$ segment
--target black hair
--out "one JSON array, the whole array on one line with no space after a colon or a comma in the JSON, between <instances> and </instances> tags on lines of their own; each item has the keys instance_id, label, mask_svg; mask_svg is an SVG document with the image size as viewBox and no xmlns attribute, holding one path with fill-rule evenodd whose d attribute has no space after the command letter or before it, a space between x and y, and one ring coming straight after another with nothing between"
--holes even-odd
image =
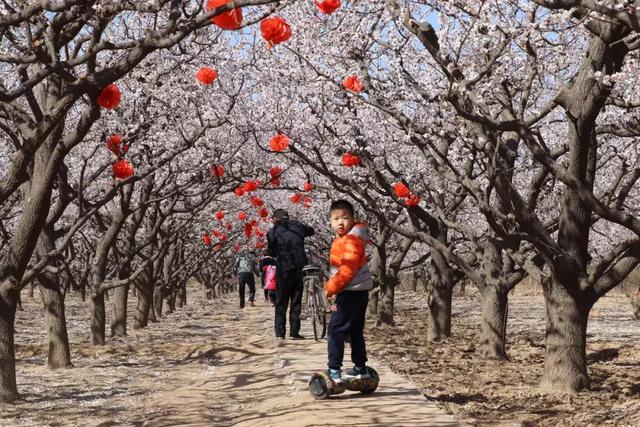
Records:
<instances>
[{"instance_id":1,"label":"black hair","mask_svg":"<svg viewBox=\"0 0 640 427\"><path fill-rule=\"evenodd\" d=\"M353 217L354 216L355 216L354 208L352 204L348 201L343 199L338 199L340 200L333 201L331 204L329 211L330 213L335 210L339 209L343 209L349 211Z\"/></svg>"}]
</instances>

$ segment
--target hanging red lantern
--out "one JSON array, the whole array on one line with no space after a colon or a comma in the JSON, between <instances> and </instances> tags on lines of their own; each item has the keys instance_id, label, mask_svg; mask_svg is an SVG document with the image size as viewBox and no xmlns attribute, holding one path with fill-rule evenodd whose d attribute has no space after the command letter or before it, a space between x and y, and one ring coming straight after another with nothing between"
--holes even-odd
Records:
<instances>
[{"instance_id":1,"label":"hanging red lantern","mask_svg":"<svg viewBox=\"0 0 640 427\"><path fill-rule=\"evenodd\" d=\"M212 235L215 237L219 237L220 236L220 232L216 229L212 231Z\"/></svg>"},{"instance_id":2,"label":"hanging red lantern","mask_svg":"<svg viewBox=\"0 0 640 427\"><path fill-rule=\"evenodd\" d=\"M236 30L240 28L243 20L242 8L235 8L211 18L211 22L213 23L222 29L227 30ZM207 5L207 11L209 11L232 2L229 0L208 0Z\"/></svg>"},{"instance_id":3,"label":"hanging red lantern","mask_svg":"<svg viewBox=\"0 0 640 427\"><path fill-rule=\"evenodd\" d=\"M251 204L255 207L259 207L263 206L264 202L263 201L260 197L254 196L252 196L250 200Z\"/></svg>"},{"instance_id":4,"label":"hanging red lantern","mask_svg":"<svg viewBox=\"0 0 640 427\"><path fill-rule=\"evenodd\" d=\"M233 227L231 223L226 223L225 228L226 226L226 229L230 231L231 229L232 231L232 227Z\"/></svg>"},{"instance_id":5,"label":"hanging red lantern","mask_svg":"<svg viewBox=\"0 0 640 427\"><path fill-rule=\"evenodd\" d=\"M271 178L270 182L273 187L279 187L281 184L281 179L278 177L273 177L275 178Z\"/></svg>"},{"instance_id":6,"label":"hanging red lantern","mask_svg":"<svg viewBox=\"0 0 640 427\"><path fill-rule=\"evenodd\" d=\"M99 106L106 109L115 109L119 104L121 100L121 93L118 87L113 83L111 83L102 89L96 100Z\"/></svg>"},{"instance_id":7,"label":"hanging red lantern","mask_svg":"<svg viewBox=\"0 0 640 427\"><path fill-rule=\"evenodd\" d=\"M132 165L125 159L121 159L117 161L112 165L112 169L114 176L118 179L126 179L130 177L134 174L134 169Z\"/></svg>"},{"instance_id":8,"label":"hanging red lantern","mask_svg":"<svg viewBox=\"0 0 640 427\"><path fill-rule=\"evenodd\" d=\"M318 8L322 13L327 14L331 14L341 6L341 4L340 0L328 0L320 1L316 0L315 3Z\"/></svg>"},{"instance_id":9,"label":"hanging red lantern","mask_svg":"<svg viewBox=\"0 0 640 427\"><path fill-rule=\"evenodd\" d=\"M235 244L233 247L234 252L239 252L240 250L240 246L239 244Z\"/></svg>"},{"instance_id":10,"label":"hanging red lantern","mask_svg":"<svg viewBox=\"0 0 640 427\"><path fill-rule=\"evenodd\" d=\"M409 197L411 193L409 189L404 183L400 182L394 184L394 191L397 197L402 198L404 198Z\"/></svg>"},{"instance_id":11,"label":"hanging red lantern","mask_svg":"<svg viewBox=\"0 0 640 427\"><path fill-rule=\"evenodd\" d=\"M305 182L303 186L305 192L309 192L313 190L315 185L310 182Z\"/></svg>"},{"instance_id":12,"label":"hanging red lantern","mask_svg":"<svg viewBox=\"0 0 640 427\"><path fill-rule=\"evenodd\" d=\"M247 218L247 214L244 212L239 212L237 215L237 219L241 221L243 221Z\"/></svg>"},{"instance_id":13,"label":"hanging red lantern","mask_svg":"<svg viewBox=\"0 0 640 427\"><path fill-rule=\"evenodd\" d=\"M241 187L239 187L234 190L235 195L239 197L242 197L245 193L244 189Z\"/></svg>"},{"instance_id":14,"label":"hanging red lantern","mask_svg":"<svg viewBox=\"0 0 640 427\"><path fill-rule=\"evenodd\" d=\"M301 199L301 195L297 194L293 194L290 198L291 202L295 204L299 203Z\"/></svg>"},{"instance_id":15,"label":"hanging red lantern","mask_svg":"<svg viewBox=\"0 0 640 427\"><path fill-rule=\"evenodd\" d=\"M203 84L208 85L212 84L218 77L218 73L213 69L209 67L202 67L196 72L195 76L198 81Z\"/></svg>"},{"instance_id":16,"label":"hanging red lantern","mask_svg":"<svg viewBox=\"0 0 640 427\"><path fill-rule=\"evenodd\" d=\"M303 200L303 206L306 208L310 208L312 204L312 199L309 197L304 197Z\"/></svg>"},{"instance_id":17,"label":"hanging red lantern","mask_svg":"<svg viewBox=\"0 0 640 427\"><path fill-rule=\"evenodd\" d=\"M269 47L283 42L289 39L292 34L291 28L283 18L279 17L272 17L261 20L260 27L263 38L267 41Z\"/></svg>"},{"instance_id":18,"label":"hanging red lantern","mask_svg":"<svg viewBox=\"0 0 640 427\"><path fill-rule=\"evenodd\" d=\"M245 237L250 238L252 234L253 228L251 224L249 223L245 223L244 226Z\"/></svg>"},{"instance_id":19,"label":"hanging red lantern","mask_svg":"<svg viewBox=\"0 0 640 427\"><path fill-rule=\"evenodd\" d=\"M259 238L260 238L264 237L264 233L261 229L256 227L255 230L255 235Z\"/></svg>"},{"instance_id":20,"label":"hanging red lantern","mask_svg":"<svg viewBox=\"0 0 640 427\"><path fill-rule=\"evenodd\" d=\"M117 156L120 156L120 145L122 141L122 136L118 134L114 134L107 138L106 144L108 149L114 154Z\"/></svg>"},{"instance_id":21,"label":"hanging red lantern","mask_svg":"<svg viewBox=\"0 0 640 427\"><path fill-rule=\"evenodd\" d=\"M213 242L212 241L209 235L206 234L202 236L202 240L205 245L209 245Z\"/></svg>"},{"instance_id":22,"label":"hanging red lantern","mask_svg":"<svg viewBox=\"0 0 640 427\"><path fill-rule=\"evenodd\" d=\"M224 169L223 165L219 164L217 165L212 165L210 166L210 170L211 174L218 177L222 177L224 174Z\"/></svg>"},{"instance_id":23,"label":"hanging red lantern","mask_svg":"<svg viewBox=\"0 0 640 427\"><path fill-rule=\"evenodd\" d=\"M268 216L268 210L265 208L261 208L258 213L261 218L269 217Z\"/></svg>"},{"instance_id":24,"label":"hanging red lantern","mask_svg":"<svg viewBox=\"0 0 640 427\"><path fill-rule=\"evenodd\" d=\"M281 167L277 166L273 167L272 167L269 173L273 178L276 178L280 176L282 172L282 171Z\"/></svg>"},{"instance_id":25,"label":"hanging red lantern","mask_svg":"<svg viewBox=\"0 0 640 427\"><path fill-rule=\"evenodd\" d=\"M360 157L351 153L346 153L342 155L342 164L345 166L350 167L357 166L360 162Z\"/></svg>"},{"instance_id":26,"label":"hanging red lantern","mask_svg":"<svg viewBox=\"0 0 640 427\"><path fill-rule=\"evenodd\" d=\"M405 198L405 204L410 207L414 207L418 205L419 204L421 200L420 199L417 195L413 194L410 194L409 196Z\"/></svg>"},{"instance_id":27,"label":"hanging red lantern","mask_svg":"<svg viewBox=\"0 0 640 427\"><path fill-rule=\"evenodd\" d=\"M265 246L264 242L263 242L260 241L255 244L256 249L263 249Z\"/></svg>"},{"instance_id":28,"label":"hanging red lantern","mask_svg":"<svg viewBox=\"0 0 640 427\"><path fill-rule=\"evenodd\" d=\"M227 236L226 234L222 234L221 236L220 234L219 240L223 242L227 240Z\"/></svg>"},{"instance_id":29,"label":"hanging red lantern","mask_svg":"<svg viewBox=\"0 0 640 427\"><path fill-rule=\"evenodd\" d=\"M214 247L214 250L217 252L221 251L223 246L221 243L217 243Z\"/></svg>"},{"instance_id":30,"label":"hanging red lantern","mask_svg":"<svg viewBox=\"0 0 640 427\"><path fill-rule=\"evenodd\" d=\"M224 212L222 210L218 210L215 214L215 216L218 220L222 220L224 217Z\"/></svg>"},{"instance_id":31,"label":"hanging red lantern","mask_svg":"<svg viewBox=\"0 0 640 427\"><path fill-rule=\"evenodd\" d=\"M280 152L286 150L290 144L290 140L286 135L282 134L277 134L277 135L271 138L269 142L269 144L270 148L274 151Z\"/></svg>"},{"instance_id":32,"label":"hanging red lantern","mask_svg":"<svg viewBox=\"0 0 640 427\"><path fill-rule=\"evenodd\" d=\"M257 180L253 181L248 181L243 184L241 188L245 193L249 193L257 190L261 182Z\"/></svg>"},{"instance_id":33,"label":"hanging red lantern","mask_svg":"<svg viewBox=\"0 0 640 427\"><path fill-rule=\"evenodd\" d=\"M360 80L357 76L353 75L352 76L348 76L343 82L343 86L348 90L355 93L358 93L362 91L364 87Z\"/></svg>"}]
</instances>

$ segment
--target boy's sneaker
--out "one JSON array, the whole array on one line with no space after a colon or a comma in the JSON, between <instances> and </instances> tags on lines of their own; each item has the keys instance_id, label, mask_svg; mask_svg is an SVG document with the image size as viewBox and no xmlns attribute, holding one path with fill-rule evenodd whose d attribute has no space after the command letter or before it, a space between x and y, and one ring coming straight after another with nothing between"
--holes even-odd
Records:
<instances>
[{"instance_id":1,"label":"boy's sneaker","mask_svg":"<svg viewBox=\"0 0 640 427\"><path fill-rule=\"evenodd\" d=\"M345 377L352 378L368 378L369 376L368 370L367 370L366 366L355 366L351 369L349 369L345 370Z\"/></svg>"},{"instance_id":2,"label":"boy's sneaker","mask_svg":"<svg viewBox=\"0 0 640 427\"><path fill-rule=\"evenodd\" d=\"M338 383L342 382L341 371L340 369L333 369L329 368L327 372L329 377L336 383Z\"/></svg>"}]
</instances>

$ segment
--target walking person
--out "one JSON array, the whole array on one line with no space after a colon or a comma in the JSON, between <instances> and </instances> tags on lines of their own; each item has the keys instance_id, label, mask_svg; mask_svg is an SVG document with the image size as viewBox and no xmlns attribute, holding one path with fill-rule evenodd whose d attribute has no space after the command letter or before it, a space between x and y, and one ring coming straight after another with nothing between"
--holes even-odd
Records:
<instances>
[{"instance_id":1,"label":"walking person","mask_svg":"<svg viewBox=\"0 0 640 427\"><path fill-rule=\"evenodd\" d=\"M244 308L245 304L245 286L248 285L249 291L248 299L250 306L255 306L254 302L256 290L255 287L254 273L256 266L256 260L254 254L247 249L242 249L237 256L234 268L238 278L239 286L240 308Z\"/></svg>"},{"instance_id":2,"label":"walking person","mask_svg":"<svg viewBox=\"0 0 640 427\"><path fill-rule=\"evenodd\" d=\"M267 234L269 255L273 256L276 260L276 268L277 282L275 312L275 334L277 338L284 339L286 334L286 312L289 305L289 311L290 339L305 339L300 334L300 316L303 290L302 277L302 269L308 262L304 247L304 239L314 234L313 228L301 222L290 219L287 210L279 209L274 212L274 225Z\"/></svg>"},{"instance_id":3,"label":"walking person","mask_svg":"<svg viewBox=\"0 0 640 427\"><path fill-rule=\"evenodd\" d=\"M262 256L258 259L258 269L260 273L261 282L261 286L264 290L264 294L265 302L269 302L269 291L266 286L265 282L266 270L263 268L268 265L275 265L275 261L273 257L269 256L268 249L264 249ZM274 290L275 293L275 287Z\"/></svg>"}]
</instances>

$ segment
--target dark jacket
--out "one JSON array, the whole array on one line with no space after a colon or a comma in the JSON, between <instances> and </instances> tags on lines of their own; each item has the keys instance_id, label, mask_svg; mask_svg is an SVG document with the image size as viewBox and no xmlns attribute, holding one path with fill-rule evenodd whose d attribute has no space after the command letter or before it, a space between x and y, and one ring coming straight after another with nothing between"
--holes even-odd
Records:
<instances>
[{"instance_id":1,"label":"dark jacket","mask_svg":"<svg viewBox=\"0 0 640 427\"><path fill-rule=\"evenodd\" d=\"M267 234L269 255L273 256L276 260L276 267L278 271L283 272L295 269L300 269L309 263L304 248L304 238L314 235L314 228L295 220L283 220L278 222L271 228Z\"/></svg>"}]
</instances>

